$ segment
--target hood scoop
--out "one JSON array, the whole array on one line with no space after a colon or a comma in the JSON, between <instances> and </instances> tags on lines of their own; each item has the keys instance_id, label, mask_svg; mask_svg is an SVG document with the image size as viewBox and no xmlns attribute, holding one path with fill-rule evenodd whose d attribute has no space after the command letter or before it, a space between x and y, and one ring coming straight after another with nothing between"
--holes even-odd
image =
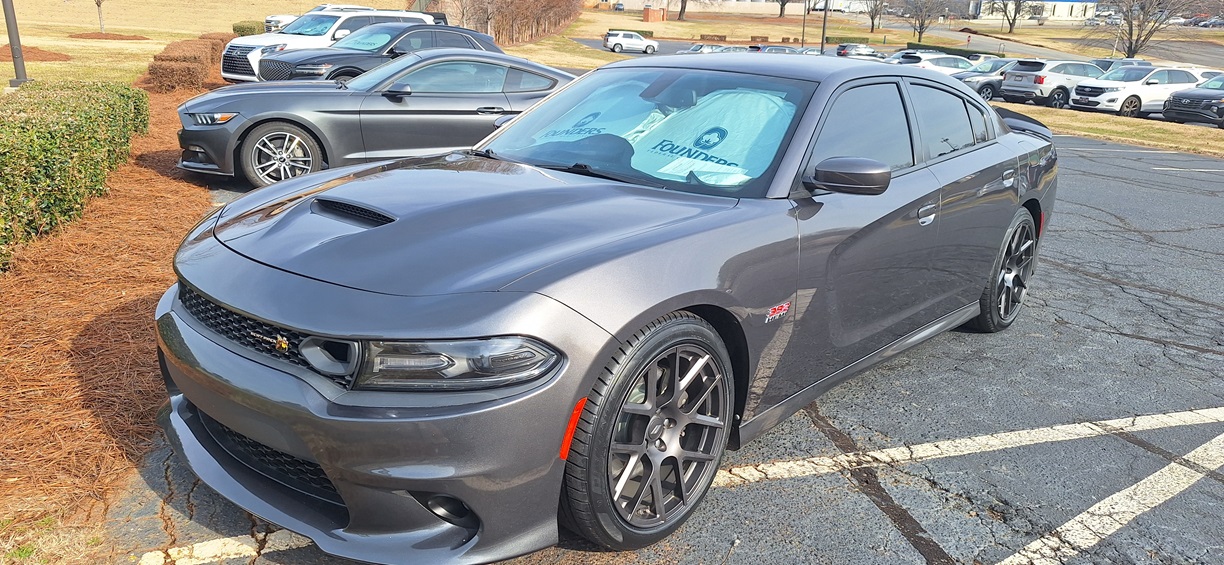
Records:
<instances>
[{"instance_id":1,"label":"hood scoop","mask_svg":"<svg viewBox=\"0 0 1224 565\"><path fill-rule=\"evenodd\" d=\"M396 218L384 212L365 206L349 202L327 198L316 198L312 204L312 211L317 214L329 217L337 220L367 228L377 227L394 222Z\"/></svg>"}]
</instances>

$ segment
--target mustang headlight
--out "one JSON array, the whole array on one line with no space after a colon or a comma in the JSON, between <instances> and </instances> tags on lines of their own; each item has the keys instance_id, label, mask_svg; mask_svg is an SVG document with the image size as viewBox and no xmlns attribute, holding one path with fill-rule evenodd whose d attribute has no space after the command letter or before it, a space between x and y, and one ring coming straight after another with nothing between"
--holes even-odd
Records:
<instances>
[{"instance_id":1,"label":"mustang headlight","mask_svg":"<svg viewBox=\"0 0 1224 565\"><path fill-rule=\"evenodd\" d=\"M294 69L296 73L307 75L323 75L334 65L330 64L313 64L311 65L302 65L298 66Z\"/></svg>"},{"instance_id":2,"label":"mustang headlight","mask_svg":"<svg viewBox=\"0 0 1224 565\"><path fill-rule=\"evenodd\" d=\"M239 114L237 113L192 113L188 114L195 125L218 125L226 123Z\"/></svg>"},{"instance_id":3,"label":"mustang headlight","mask_svg":"<svg viewBox=\"0 0 1224 565\"><path fill-rule=\"evenodd\" d=\"M546 344L527 337L508 336L457 341L369 342L364 364L352 387L357 390L420 391L447 391L485 389L529 381L544 375L559 363L561 355Z\"/></svg>"},{"instance_id":4,"label":"mustang headlight","mask_svg":"<svg viewBox=\"0 0 1224 565\"><path fill-rule=\"evenodd\" d=\"M267 54L276 52L284 50L287 46L287 44L275 44L271 45L265 46L260 49L261 54Z\"/></svg>"}]
</instances>

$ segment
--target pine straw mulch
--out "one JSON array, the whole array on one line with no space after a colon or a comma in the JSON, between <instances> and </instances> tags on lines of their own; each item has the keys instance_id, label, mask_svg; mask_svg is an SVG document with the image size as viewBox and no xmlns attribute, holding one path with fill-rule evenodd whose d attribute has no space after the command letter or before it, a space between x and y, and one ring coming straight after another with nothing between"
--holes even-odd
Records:
<instances>
[{"instance_id":1,"label":"pine straw mulch","mask_svg":"<svg viewBox=\"0 0 1224 565\"><path fill-rule=\"evenodd\" d=\"M187 180L174 167L178 155L176 106L201 91L180 91L168 94L151 94L151 132L133 141L133 159L108 177L109 195L89 201L83 217L17 251L10 272L0 274L0 535L45 517L77 523L104 513L106 496L138 462L155 430L155 412L165 397L156 359L153 312L160 294L173 283L172 254L184 235L212 206L206 190Z\"/></svg>"},{"instance_id":2,"label":"pine straw mulch","mask_svg":"<svg viewBox=\"0 0 1224 565\"><path fill-rule=\"evenodd\" d=\"M70 35L67 37L77 39L92 39L115 40L148 40L149 38L138 35L128 35L111 33L91 32Z\"/></svg>"},{"instance_id":3,"label":"pine straw mulch","mask_svg":"<svg viewBox=\"0 0 1224 565\"><path fill-rule=\"evenodd\" d=\"M24 61L33 62L58 62L71 60L70 55L41 49L37 47L22 45L22 57ZM13 61L12 53L8 44L0 45L0 62L9 62Z\"/></svg>"}]
</instances>

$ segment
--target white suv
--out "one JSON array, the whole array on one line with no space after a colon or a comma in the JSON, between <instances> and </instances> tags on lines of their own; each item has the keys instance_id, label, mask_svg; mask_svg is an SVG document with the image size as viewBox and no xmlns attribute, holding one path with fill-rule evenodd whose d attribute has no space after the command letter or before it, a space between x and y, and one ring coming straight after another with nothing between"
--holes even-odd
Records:
<instances>
[{"instance_id":1,"label":"white suv","mask_svg":"<svg viewBox=\"0 0 1224 565\"><path fill-rule=\"evenodd\" d=\"M1183 69L1146 66L1127 66L1114 69L1096 79L1084 80L1077 85L1071 98L1071 107L1078 110L1091 110L1115 112L1120 116L1145 117L1151 113L1159 113L1163 108L1163 103L1173 92L1186 89L1202 81L1212 71L1205 69Z\"/></svg>"},{"instance_id":2,"label":"white suv","mask_svg":"<svg viewBox=\"0 0 1224 565\"><path fill-rule=\"evenodd\" d=\"M255 71L259 66L259 60L265 54L290 49L326 47L356 30L375 23L403 22L436 23L433 16L419 12L397 11L339 11L324 10L308 13L298 18L278 32L239 37L229 42L224 52L221 67L222 78L232 82L259 81Z\"/></svg>"},{"instance_id":3,"label":"white suv","mask_svg":"<svg viewBox=\"0 0 1224 565\"><path fill-rule=\"evenodd\" d=\"M609 31L604 35L603 42L603 47L615 52L620 52L624 50L640 51L647 54L651 54L657 51L659 44L657 41L646 39L636 32L626 31Z\"/></svg>"},{"instance_id":4,"label":"white suv","mask_svg":"<svg viewBox=\"0 0 1224 565\"><path fill-rule=\"evenodd\" d=\"M898 64L933 70L948 75L968 70L975 65L964 57L942 53L914 53L905 55L898 60Z\"/></svg>"},{"instance_id":5,"label":"white suv","mask_svg":"<svg viewBox=\"0 0 1224 565\"><path fill-rule=\"evenodd\" d=\"M296 15L270 15L265 18L264 22L265 28L265 32L269 33L278 31L294 21L300 16ZM313 12L328 10L329 11L374 11L376 8L362 6L335 4L322 4L308 11Z\"/></svg>"}]
</instances>

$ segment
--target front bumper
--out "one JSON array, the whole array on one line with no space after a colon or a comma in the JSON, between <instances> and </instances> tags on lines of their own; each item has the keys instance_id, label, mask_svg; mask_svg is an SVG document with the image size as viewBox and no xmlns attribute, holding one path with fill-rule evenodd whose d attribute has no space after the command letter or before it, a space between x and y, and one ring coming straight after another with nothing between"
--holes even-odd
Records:
<instances>
[{"instance_id":1,"label":"front bumper","mask_svg":"<svg viewBox=\"0 0 1224 565\"><path fill-rule=\"evenodd\" d=\"M1163 109L1162 114L1166 120L1200 123L1208 123L1216 125L1224 125L1224 104L1219 104L1216 111L1212 111L1208 108L1193 109L1182 109L1166 107Z\"/></svg>"},{"instance_id":2,"label":"front bumper","mask_svg":"<svg viewBox=\"0 0 1224 565\"><path fill-rule=\"evenodd\" d=\"M1074 109L1113 112L1117 112L1121 107L1122 101L1128 96L1118 93L1107 93L1093 97L1087 97L1076 94L1072 94L1070 98L1070 104Z\"/></svg>"},{"instance_id":3,"label":"front bumper","mask_svg":"<svg viewBox=\"0 0 1224 565\"><path fill-rule=\"evenodd\" d=\"M240 115L223 125L201 126L194 125L187 116L180 114L180 120L183 126L178 133L178 139L181 151L180 159L177 164L178 168L194 172L228 176L236 175L235 158L238 136L244 120Z\"/></svg>"},{"instance_id":4,"label":"front bumper","mask_svg":"<svg viewBox=\"0 0 1224 565\"><path fill-rule=\"evenodd\" d=\"M535 294L521 295L516 304L488 317L491 333L508 333L503 324L519 321L519 330L549 342L565 353L567 362L538 381L504 389L463 393L398 393L349 391L318 375L248 350L213 333L190 317L179 301L177 284L164 295L157 308L158 343L170 401L160 420L172 442L195 474L220 494L261 518L309 537L326 553L369 562L481 563L510 558L554 544L558 537L556 517L564 467L558 453L574 403L591 389L595 371L611 353L611 337L589 321L551 299ZM239 297L229 305L259 319L270 311L251 306L285 296L318 296L321 291L358 294L355 298L336 299L357 311L392 313L411 321L411 312L434 310L440 298L391 297L336 287L251 263L217 246L210 275L199 279L199 293ZM219 436L217 423L285 465L314 468L334 490L332 499L247 461ZM479 522L456 526L429 509L425 501L439 494L454 498L468 506ZM332 334L359 336L356 327L377 328L388 315L339 322ZM227 280L244 279L247 291L238 294ZM455 333L434 335L463 336L465 328L457 324ZM286 325L304 329L301 316ZM248 263L246 269L234 271L240 260ZM381 308L366 310L377 301Z\"/></svg>"}]
</instances>

